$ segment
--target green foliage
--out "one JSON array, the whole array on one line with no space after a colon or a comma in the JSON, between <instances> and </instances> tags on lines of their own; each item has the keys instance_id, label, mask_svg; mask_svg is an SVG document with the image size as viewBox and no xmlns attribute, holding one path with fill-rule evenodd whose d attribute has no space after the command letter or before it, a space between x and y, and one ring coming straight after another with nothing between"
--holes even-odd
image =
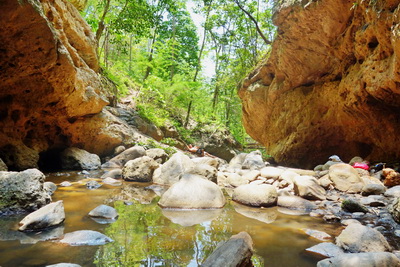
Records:
<instances>
[{"instance_id":1,"label":"green foliage","mask_svg":"<svg viewBox=\"0 0 400 267\"><path fill-rule=\"evenodd\" d=\"M146 148L146 149L157 148L163 149L167 154L169 157L176 153L177 151L173 146L172 148L169 144L165 144L168 146L165 146L161 145L152 139L149 139L145 142L139 142L134 145L137 145L142 146Z\"/></svg>"}]
</instances>

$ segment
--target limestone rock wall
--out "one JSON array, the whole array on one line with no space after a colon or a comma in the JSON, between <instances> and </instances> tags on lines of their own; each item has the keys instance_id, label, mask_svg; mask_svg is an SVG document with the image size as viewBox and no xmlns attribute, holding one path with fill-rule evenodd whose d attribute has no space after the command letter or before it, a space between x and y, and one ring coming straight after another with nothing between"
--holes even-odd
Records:
<instances>
[{"instance_id":1,"label":"limestone rock wall","mask_svg":"<svg viewBox=\"0 0 400 267\"><path fill-rule=\"evenodd\" d=\"M73 5L65 0L1 0L0 5L1 14L0 19L0 157L12 169L26 169L37 165L40 152L72 146L76 146L101 155L111 152L113 148L122 142L131 142L136 134L123 122L102 108L109 103L103 92L103 86L98 72L99 68L96 52L95 38L90 28Z\"/></svg>"},{"instance_id":2,"label":"limestone rock wall","mask_svg":"<svg viewBox=\"0 0 400 267\"><path fill-rule=\"evenodd\" d=\"M394 0L358 1L336 0L303 1L295 0L279 0L274 18L278 31L269 58L265 60L245 79L239 92L243 105L243 119L246 130L254 139L265 145L268 152L280 163L305 167L310 167L323 162L332 154L340 155L343 160L348 160L357 154L372 161L399 158L400 124L400 1Z\"/></svg>"}]
</instances>

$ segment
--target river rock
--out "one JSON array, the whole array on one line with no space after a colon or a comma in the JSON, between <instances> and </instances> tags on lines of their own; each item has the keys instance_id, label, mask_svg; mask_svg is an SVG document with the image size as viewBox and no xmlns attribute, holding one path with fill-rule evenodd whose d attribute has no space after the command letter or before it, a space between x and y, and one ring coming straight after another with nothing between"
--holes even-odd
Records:
<instances>
[{"instance_id":1,"label":"river rock","mask_svg":"<svg viewBox=\"0 0 400 267\"><path fill-rule=\"evenodd\" d=\"M332 182L329 178L329 174L327 174L323 176L318 180L319 185L320 185L325 189L329 189L333 183Z\"/></svg>"},{"instance_id":2,"label":"river rock","mask_svg":"<svg viewBox=\"0 0 400 267\"><path fill-rule=\"evenodd\" d=\"M118 146L114 149L114 155L117 155L125 151L126 149L126 147L122 145Z\"/></svg>"},{"instance_id":3,"label":"river rock","mask_svg":"<svg viewBox=\"0 0 400 267\"><path fill-rule=\"evenodd\" d=\"M362 180L355 169L349 164L340 163L334 165L329 168L329 177L332 181L336 189L344 192L353 193L361 192L364 185Z\"/></svg>"},{"instance_id":4,"label":"river rock","mask_svg":"<svg viewBox=\"0 0 400 267\"><path fill-rule=\"evenodd\" d=\"M114 186L118 186L122 185L122 184L121 180L118 180L108 177L102 180L103 184L106 184Z\"/></svg>"},{"instance_id":5,"label":"river rock","mask_svg":"<svg viewBox=\"0 0 400 267\"><path fill-rule=\"evenodd\" d=\"M308 235L318 240L323 242L328 241L330 241L332 238L332 236L322 231L310 229L303 229L304 232Z\"/></svg>"},{"instance_id":6,"label":"river rock","mask_svg":"<svg viewBox=\"0 0 400 267\"><path fill-rule=\"evenodd\" d=\"M296 176L294 182L294 190L296 194L306 199L313 200L325 200L326 198L326 193L323 187L320 186L316 178L315 178L311 176Z\"/></svg>"},{"instance_id":7,"label":"river rock","mask_svg":"<svg viewBox=\"0 0 400 267\"><path fill-rule=\"evenodd\" d=\"M361 198L360 201L360 202L362 205L366 205L372 207L382 207L387 205L386 200L386 198L382 196L378 195L369 195L371 196Z\"/></svg>"},{"instance_id":8,"label":"river rock","mask_svg":"<svg viewBox=\"0 0 400 267\"><path fill-rule=\"evenodd\" d=\"M215 183L217 183L218 171L216 168L210 165L206 164L194 164L191 169L186 172L188 173L195 174L206 178L206 179Z\"/></svg>"},{"instance_id":9,"label":"river rock","mask_svg":"<svg viewBox=\"0 0 400 267\"><path fill-rule=\"evenodd\" d=\"M398 197L396 198L400 197L400 185L396 186L395 186L388 189L386 191L384 194L385 196L390 197Z\"/></svg>"},{"instance_id":10,"label":"river rock","mask_svg":"<svg viewBox=\"0 0 400 267\"><path fill-rule=\"evenodd\" d=\"M31 213L21 220L19 224L20 226L18 230L22 231L29 230L34 230L36 231L61 224L65 219L65 215L63 201L61 200L56 202L47 205L32 213Z\"/></svg>"},{"instance_id":11,"label":"river rock","mask_svg":"<svg viewBox=\"0 0 400 267\"><path fill-rule=\"evenodd\" d=\"M317 206L310 201L297 196L279 196L277 201L277 205L281 207L287 208L289 209L302 211L309 212L317 207Z\"/></svg>"},{"instance_id":12,"label":"river rock","mask_svg":"<svg viewBox=\"0 0 400 267\"><path fill-rule=\"evenodd\" d=\"M267 166L269 167L265 167L260 170L260 175L263 177L267 178L271 178L275 180L277 180L280 176L285 170L280 168L273 167Z\"/></svg>"},{"instance_id":13,"label":"river rock","mask_svg":"<svg viewBox=\"0 0 400 267\"><path fill-rule=\"evenodd\" d=\"M233 187L236 187L247 184L250 182L247 179L240 175L236 173L225 173L226 177L227 177L226 181L229 185Z\"/></svg>"},{"instance_id":14,"label":"river rock","mask_svg":"<svg viewBox=\"0 0 400 267\"><path fill-rule=\"evenodd\" d=\"M390 168L384 168L383 171L383 175L385 178L384 182L383 182L385 186L391 187L395 186L400 185L400 173L399 173L394 170Z\"/></svg>"},{"instance_id":15,"label":"river rock","mask_svg":"<svg viewBox=\"0 0 400 267\"><path fill-rule=\"evenodd\" d=\"M218 267L235 266L248 267L253 266L251 259L253 252L253 243L251 238L249 234L245 232L241 232L238 234L233 236L227 241L217 247L207 259L203 262L202 267Z\"/></svg>"},{"instance_id":16,"label":"river rock","mask_svg":"<svg viewBox=\"0 0 400 267\"><path fill-rule=\"evenodd\" d=\"M398 223L400 223L400 197L397 197L393 202L391 205L389 205L388 209L394 220Z\"/></svg>"},{"instance_id":17,"label":"river rock","mask_svg":"<svg viewBox=\"0 0 400 267\"><path fill-rule=\"evenodd\" d=\"M102 168L122 168L129 160L133 160L135 159L146 155L146 152L144 148L140 146L136 146L129 148L124 151L118 155L114 157L107 162L101 165Z\"/></svg>"},{"instance_id":18,"label":"river rock","mask_svg":"<svg viewBox=\"0 0 400 267\"><path fill-rule=\"evenodd\" d=\"M317 267L347 267L351 266L374 267L389 267L400 266L400 261L395 254L387 252L371 252L367 253L352 253L350 254L344 253L331 258L320 261L317 263Z\"/></svg>"},{"instance_id":19,"label":"river rock","mask_svg":"<svg viewBox=\"0 0 400 267\"><path fill-rule=\"evenodd\" d=\"M68 187L72 186L72 183L68 181L64 181L60 183L59 186L62 187Z\"/></svg>"},{"instance_id":20,"label":"river rock","mask_svg":"<svg viewBox=\"0 0 400 267\"><path fill-rule=\"evenodd\" d=\"M81 267L81 265L70 263L57 263L59 264L46 265L46 267Z\"/></svg>"},{"instance_id":21,"label":"river rock","mask_svg":"<svg viewBox=\"0 0 400 267\"><path fill-rule=\"evenodd\" d=\"M85 184L87 188L91 190L100 188L102 185L96 181L94 180L90 180L85 183Z\"/></svg>"},{"instance_id":22,"label":"river rock","mask_svg":"<svg viewBox=\"0 0 400 267\"><path fill-rule=\"evenodd\" d=\"M221 164L221 162L220 160L216 158L206 157L196 157L191 159L195 164L206 164L211 166L217 169L218 169Z\"/></svg>"},{"instance_id":23,"label":"river rock","mask_svg":"<svg viewBox=\"0 0 400 267\"><path fill-rule=\"evenodd\" d=\"M386 190L386 188L384 185L380 184L375 184L371 183L369 184L365 184L362 189L362 195L366 196L371 195L377 195L384 194Z\"/></svg>"},{"instance_id":24,"label":"river rock","mask_svg":"<svg viewBox=\"0 0 400 267\"><path fill-rule=\"evenodd\" d=\"M225 204L225 198L219 186L212 182L205 179L205 178L198 175L190 174L184 174L181 179L170 187L162 196L158 204L163 208L197 209L203 209L222 208Z\"/></svg>"},{"instance_id":25,"label":"river rock","mask_svg":"<svg viewBox=\"0 0 400 267\"><path fill-rule=\"evenodd\" d=\"M57 185L52 182L45 182L43 186L44 186L44 188L48 193L50 196L54 194L54 193L57 189Z\"/></svg>"},{"instance_id":26,"label":"river rock","mask_svg":"<svg viewBox=\"0 0 400 267\"><path fill-rule=\"evenodd\" d=\"M242 185L234 189L232 197L233 200L246 205L258 207L267 207L275 205L277 200L277 191L275 187L271 185L263 184L259 185L251 184L245 184L247 185Z\"/></svg>"},{"instance_id":27,"label":"river rock","mask_svg":"<svg viewBox=\"0 0 400 267\"><path fill-rule=\"evenodd\" d=\"M68 170L91 170L98 169L101 164L100 158L97 154L92 154L82 149L80 149L75 147L71 147L64 150L60 155L62 168Z\"/></svg>"},{"instance_id":28,"label":"river rock","mask_svg":"<svg viewBox=\"0 0 400 267\"><path fill-rule=\"evenodd\" d=\"M392 249L383 235L378 231L372 228L366 226L355 224L351 224L346 227L336 239L336 245L342 247L345 251L353 253L364 252L378 252L391 251Z\"/></svg>"},{"instance_id":29,"label":"river rock","mask_svg":"<svg viewBox=\"0 0 400 267\"><path fill-rule=\"evenodd\" d=\"M30 169L20 172L0 172L0 213L11 211L17 212L24 211L33 211L47 204L51 201L51 197L43 186L45 178L43 173L36 169Z\"/></svg>"},{"instance_id":30,"label":"river rock","mask_svg":"<svg viewBox=\"0 0 400 267\"><path fill-rule=\"evenodd\" d=\"M177 152L166 162L160 167L154 171L153 180L154 183L171 185L179 181L181 175L189 171L193 168L194 164L188 156L180 152Z\"/></svg>"},{"instance_id":31,"label":"river rock","mask_svg":"<svg viewBox=\"0 0 400 267\"><path fill-rule=\"evenodd\" d=\"M117 210L112 207L105 205L99 205L101 206L97 206L97 207L90 211L88 215L92 217L102 218L109 219L114 219L119 216L118 215Z\"/></svg>"},{"instance_id":32,"label":"river rock","mask_svg":"<svg viewBox=\"0 0 400 267\"><path fill-rule=\"evenodd\" d=\"M105 173L101 176L101 179L104 179L110 177L108 178L118 179L122 178L122 169L118 168L114 168L116 169L113 169Z\"/></svg>"},{"instance_id":33,"label":"river rock","mask_svg":"<svg viewBox=\"0 0 400 267\"><path fill-rule=\"evenodd\" d=\"M93 246L103 245L113 241L112 239L105 235L96 231L88 230L79 230L81 231L77 231L65 234L63 238L59 241L60 243L67 244L72 246L76 246L95 245Z\"/></svg>"},{"instance_id":34,"label":"river rock","mask_svg":"<svg viewBox=\"0 0 400 267\"><path fill-rule=\"evenodd\" d=\"M146 156L150 157L151 158L157 162L157 163L161 164L165 163L168 158L168 155L163 149L159 148L154 148L146 150Z\"/></svg>"},{"instance_id":35,"label":"river rock","mask_svg":"<svg viewBox=\"0 0 400 267\"><path fill-rule=\"evenodd\" d=\"M350 198L349 198L342 201L341 208L345 211L353 213L356 212L360 212L367 213L368 211L368 209L364 206L354 199Z\"/></svg>"},{"instance_id":36,"label":"river rock","mask_svg":"<svg viewBox=\"0 0 400 267\"><path fill-rule=\"evenodd\" d=\"M127 181L144 182L151 182L153 176L154 170L158 168L159 164L153 159L147 156L142 156L144 157L137 158L133 160L128 161L124 166L122 170L122 175L123 179Z\"/></svg>"},{"instance_id":37,"label":"river rock","mask_svg":"<svg viewBox=\"0 0 400 267\"><path fill-rule=\"evenodd\" d=\"M196 225L205 222L210 222L218 217L222 213L223 209L215 209L189 210L167 209L162 209L162 214L174 223L181 225L185 227Z\"/></svg>"},{"instance_id":38,"label":"river rock","mask_svg":"<svg viewBox=\"0 0 400 267\"><path fill-rule=\"evenodd\" d=\"M240 153L232 158L229 163L229 168L232 169L242 169L242 166L245 159L248 154L249 153Z\"/></svg>"},{"instance_id":39,"label":"river rock","mask_svg":"<svg viewBox=\"0 0 400 267\"><path fill-rule=\"evenodd\" d=\"M246 155L242 165L242 169L258 170L266 166L262 158L262 155L260 151L256 150L257 151L253 151Z\"/></svg>"},{"instance_id":40,"label":"river rock","mask_svg":"<svg viewBox=\"0 0 400 267\"><path fill-rule=\"evenodd\" d=\"M307 254L317 257L315 258L326 258L335 257L345 253L344 252L343 249L334 244L330 242L323 242L304 250L308 253Z\"/></svg>"},{"instance_id":41,"label":"river rock","mask_svg":"<svg viewBox=\"0 0 400 267\"><path fill-rule=\"evenodd\" d=\"M8 167L7 166L0 157L0 171L8 171Z\"/></svg>"}]
</instances>

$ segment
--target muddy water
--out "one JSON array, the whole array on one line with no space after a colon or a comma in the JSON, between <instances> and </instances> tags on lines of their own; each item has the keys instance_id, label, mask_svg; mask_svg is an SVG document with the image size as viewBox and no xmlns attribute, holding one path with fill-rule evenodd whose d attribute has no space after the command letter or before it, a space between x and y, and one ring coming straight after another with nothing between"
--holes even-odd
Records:
<instances>
[{"instance_id":1,"label":"muddy water","mask_svg":"<svg viewBox=\"0 0 400 267\"><path fill-rule=\"evenodd\" d=\"M41 233L27 234L16 231L16 227L22 216L0 217L0 266L42 266L63 262L77 263L83 266L198 266L214 250L218 243L241 231L247 231L253 238L255 253L253 260L255 266L315 266L317 260L304 255L304 249L319 242L309 237L300 229L306 228L324 231L335 236L341 229L338 225L324 224L321 220L307 216L287 214L287 211L278 208L258 209L243 206L229 200L224 209L207 211L185 211L163 210L157 206L158 196L156 191L144 188L150 184L125 183L118 187L106 185L94 190L89 190L81 181L87 177L76 172L49 174L47 180L57 184L66 180L74 183L71 187L58 188L53 197L53 201L63 200L67 218L62 226ZM56 238L66 233L77 230L92 230L103 232L115 241L103 246L87 246L75 247L62 245L47 239ZM117 221L106 224L98 223L86 215L90 210L103 203L114 205L120 215ZM101 173L91 172L90 177L99 177Z\"/></svg>"}]
</instances>

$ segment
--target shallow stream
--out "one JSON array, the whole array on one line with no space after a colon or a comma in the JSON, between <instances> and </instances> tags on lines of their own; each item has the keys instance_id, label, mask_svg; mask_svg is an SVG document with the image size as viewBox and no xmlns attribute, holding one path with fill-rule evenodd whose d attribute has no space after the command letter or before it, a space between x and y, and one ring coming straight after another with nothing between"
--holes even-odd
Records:
<instances>
[{"instance_id":1,"label":"shallow stream","mask_svg":"<svg viewBox=\"0 0 400 267\"><path fill-rule=\"evenodd\" d=\"M82 181L87 177L77 172L49 173L46 179L57 184L67 180L74 184L70 187L59 187L52 197L53 201L63 200L66 214L66 219L63 225L45 232L26 234L17 231L17 224L25 216L0 217L0 267L27 266L42 266L63 262L75 263L84 266L199 266L216 247L219 241L223 241L242 231L248 232L253 239L255 252L253 262L255 266L300 266L315 266L318 260L306 255L303 250L320 242L305 234L301 229L305 228L323 231L335 236L343 229L337 224L327 224L321 219L300 215L291 215L277 207L261 209L251 208L235 203L228 198L228 204L221 210L184 211L162 210L157 204L159 197L156 190L149 189L150 184L141 184L124 182L122 186L102 185L99 189L89 190ZM46 239L59 237L63 234L78 230L94 230L105 234L115 241L103 246L82 246L76 247L63 245ZM114 205L119 214L118 220L111 223L97 222L88 216L88 212L101 204ZM102 172L91 172L89 177L100 177Z\"/></svg>"}]
</instances>

